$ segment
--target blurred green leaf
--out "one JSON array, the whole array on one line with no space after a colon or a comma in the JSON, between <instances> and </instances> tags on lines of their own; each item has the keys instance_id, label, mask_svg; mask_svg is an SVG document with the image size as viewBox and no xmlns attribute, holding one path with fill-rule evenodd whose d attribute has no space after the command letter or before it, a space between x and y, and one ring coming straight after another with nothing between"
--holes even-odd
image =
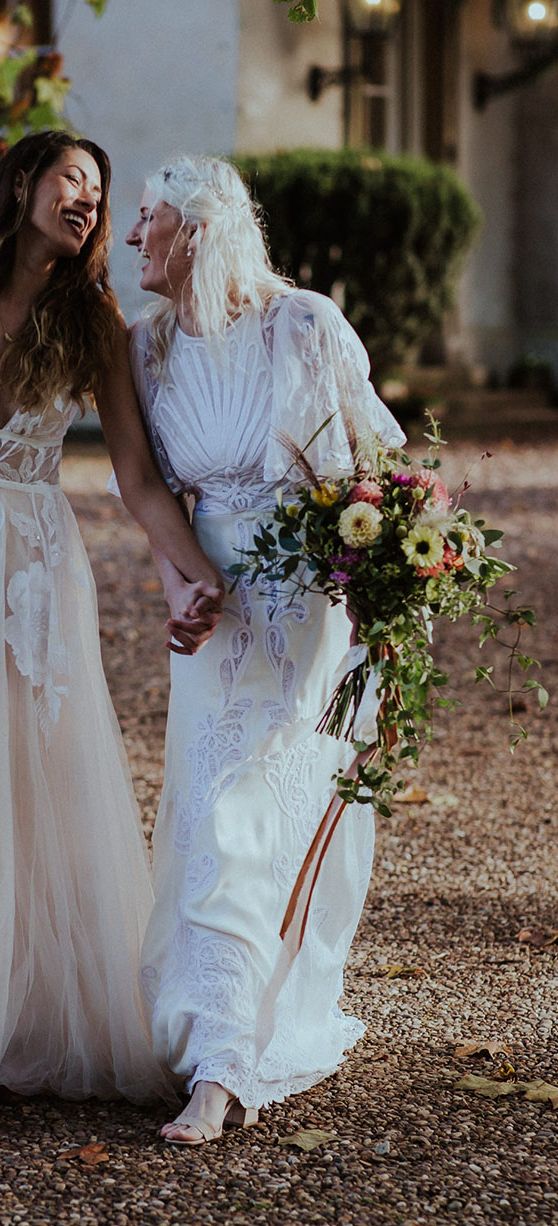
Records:
<instances>
[{"instance_id":1,"label":"blurred green leaf","mask_svg":"<svg viewBox=\"0 0 558 1226\"><path fill-rule=\"evenodd\" d=\"M37 57L36 50L31 48L27 51L14 54L0 59L0 105L9 106L14 102L16 88L21 74L35 62Z\"/></svg>"},{"instance_id":2,"label":"blurred green leaf","mask_svg":"<svg viewBox=\"0 0 558 1226\"><path fill-rule=\"evenodd\" d=\"M290 21L296 23L305 23L313 20L318 16L317 0L275 0L275 3L287 3L291 5L288 15Z\"/></svg>"},{"instance_id":3,"label":"blurred green leaf","mask_svg":"<svg viewBox=\"0 0 558 1226\"><path fill-rule=\"evenodd\" d=\"M38 76L35 81L35 89L38 105L47 105L51 107L55 115L60 115L63 110L66 96L70 87L69 80L59 77L44 77Z\"/></svg>"},{"instance_id":4,"label":"blurred green leaf","mask_svg":"<svg viewBox=\"0 0 558 1226\"><path fill-rule=\"evenodd\" d=\"M33 25L33 14L29 5L25 3L21 3L16 6L11 15L11 20L14 25L18 25L22 28L27 29L31 29Z\"/></svg>"}]
</instances>

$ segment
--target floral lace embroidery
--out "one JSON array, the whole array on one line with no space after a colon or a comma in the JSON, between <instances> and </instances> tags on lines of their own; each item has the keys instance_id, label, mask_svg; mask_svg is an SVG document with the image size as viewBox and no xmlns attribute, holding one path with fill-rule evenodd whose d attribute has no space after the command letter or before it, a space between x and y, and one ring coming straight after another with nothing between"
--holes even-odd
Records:
<instances>
[{"instance_id":1,"label":"floral lace embroidery","mask_svg":"<svg viewBox=\"0 0 558 1226\"><path fill-rule=\"evenodd\" d=\"M198 829L215 805L220 795L235 783L236 777L233 771L227 771L228 767L241 762L245 756L243 749L245 738L243 720L251 704L249 699L242 699L225 707L224 711L215 716L209 711L203 720L198 723L198 739L187 751L186 758L191 782L187 800L180 794L174 798L174 811L175 825L174 844L177 851L185 855L190 854Z\"/></svg>"},{"instance_id":2,"label":"floral lace embroidery","mask_svg":"<svg viewBox=\"0 0 558 1226\"><path fill-rule=\"evenodd\" d=\"M163 972L160 976L154 967L145 966L142 972L142 983L151 1000L155 1024L159 1010L165 1013L167 995L179 984L181 993L188 1002L192 1002L188 1015L191 1026L188 1042L192 1055L192 1071L201 1064L202 1054L217 1043L226 1049L227 1040L239 1031L245 1034L253 1030L254 1020L249 1006L258 996L253 982L254 976L246 949L241 943L225 936L203 931L181 919L177 925Z\"/></svg>"},{"instance_id":3,"label":"floral lace embroidery","mask_svg":"<svg viewBox=\"0 0 558 1226\"><path fill-rule=\"evenodd\" d=\"M75 405L60 396L51 406L34 412L17 409L7 425L0 430L0 480L13 485L15 498L9 491L4 499L3 526L5 532L7 523L27 545L28 564L11 574L5 596L9 612L5 619L5 639L12 651L15 663L21 674L29 678L34 690L39 725L47 742L51 725L59 719L62 699L67 692L67 656L60 629L53 572L63 558L63 544L59 532L60 518L56 490L62 443L66 430L78 411Z\"/></svg>"},{"instance_id":4,"label":"floral lace embroidery","mask_svg":"<svg viewBox=\"0 0 558 1226\"><path fill-rule=\"evenodd\" d=\"M41 561L33 561L27 571L21 570L14 573L9 582L6 594L7 603L12 612L5 620L5 637L13 652L16 664L22 675L29 677L34 688L39 690L37 706L39 722L43 732L47 732L47 721L56 722L59 716L62 696L67 693L67 686L55 683L55 675L67 672L66 653L61 639L55 605L52 578Z\"/></svg>"},{"instance_id":5,"label":"floral lace embroidery","mask_svg":"<svg viewBox=\"0 0 558 1226\"><path fill-rule=\"evenodd\" d=\"M269 622L265 634L265 649L272 673L275 677L276 689L280 695L279 699L265 699L262 705L268 716L268 730L276 729L291 722L293 715L293 702L296 686L296 668L293 660L288 652L288 640L285 626L291 621L301 624L308 620L309 614L307 604L301 599L293 599L292 595L274 587L268 594L268 616Z\"/></svg>"}]
</instances>

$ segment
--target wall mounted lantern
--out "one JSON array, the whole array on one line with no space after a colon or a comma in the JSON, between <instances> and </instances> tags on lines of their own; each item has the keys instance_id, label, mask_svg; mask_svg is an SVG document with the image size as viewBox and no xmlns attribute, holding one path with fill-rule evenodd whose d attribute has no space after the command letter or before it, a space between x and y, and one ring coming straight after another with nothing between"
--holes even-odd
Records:
<instances>
[{"instance_id":1,"label":"wall mounted lantern","mask_svg":"<svg viewBox=\"0 0 558 1226\"><path fill-rule=\"evenodd\" d=\"M558 62L558 0L493 0L493 17L494 23L507 29L513 49L521 56L523 63L520 67L503 74L476 73L473 79L473 101L476 109L483 109L492 98L506 93L534 80L545 70Z\"/></svg>"},{"instance_id":2,"label":"wall mounted lantern","mask_svg":"<svg viewBox=\"0 0 558 1226\"><path fill-rule=\"evenodd\" d=\"M311 101L318 101L325 89L333 85L349 85L356 81L369 79L369 73L365 66L363 53L360 63L352 64L349 52L352 41L360 42L361 50L368 39L387 37L393 32L401 12L404 0L345 0L343 11L345 62L341 68L331 69L315 65L310 68L307 81L307 91Z\"/></svg>"}]
</instances>

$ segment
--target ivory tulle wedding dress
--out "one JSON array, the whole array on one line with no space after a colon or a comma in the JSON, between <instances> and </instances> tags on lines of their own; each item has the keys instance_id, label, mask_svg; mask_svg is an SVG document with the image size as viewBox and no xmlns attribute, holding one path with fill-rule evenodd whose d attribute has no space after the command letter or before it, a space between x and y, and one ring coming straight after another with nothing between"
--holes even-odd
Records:
<instances>
[{"instance_id":1,"label":"ivory tulle wedding dress","mask_svg":"<svg viewBox=\"0 0 558 1226\"><path fill-rule=\"evenodd\" d=\"M243 581L226 599L224 616L209 643L195 657L172 656L164 789L155 830L154 861L156 900L144 947L142 977L151 1012L155 1052L191 1088L199 1080L220 1082L247 1106L257 1107L313 1085L337 1067L343 1053L365 1030L361 1022L339 1010L344 962L359 919L370 876L374 834L371 810L354 807L338 829L315 894L304 945L277 999L273 1037L260 1056L256 1039L258 1010L277 963L281 920L298 870L332 793L332 774L352 757L348 748L314 730L337 666L349 644L349 622L341 605L333 609L319 594L302 598L279 586L251 587ZM386 443L399 444L405 437L368 382L368 357L355 334L331 300L302 290L274 299L265 317L250 313L231 325L221 348L176 330L161 386L151 376L149 325L136 324L132 340L132 364L145 418L162 471L174 492L194 491L198 499L193 526L204 550L224 572L251 543L254 529L275 502L277 485L282 484L285 499L295 495L295 474L284 480L289 458L276 437L280 428L304 446L327 416L335 415L307 454L323 477L352 471L352 460L340 410L349 407L361 428L378 430Z\"/></svg>"},{"instance_id":2,"label":"ivory tulle wedding dress","mask_svg":"<svg viewBox=\"0 0 558 1226\"><path fill-rule=\"evenodd\" d=\"M125 1096L138 1102L157 1095L172 1100L174 1094L151 1051L138 984L139 952L152 901L146 853L121 737L102 670L94 582L73 514L57 480L63 437L78 409L61 399L37 412L17 410L0 433L0 577L3 587L0 624L3 645L0 661L0 1084L25 1095L47 1090L69 1098Z\"/></svg>"}]
</instances>

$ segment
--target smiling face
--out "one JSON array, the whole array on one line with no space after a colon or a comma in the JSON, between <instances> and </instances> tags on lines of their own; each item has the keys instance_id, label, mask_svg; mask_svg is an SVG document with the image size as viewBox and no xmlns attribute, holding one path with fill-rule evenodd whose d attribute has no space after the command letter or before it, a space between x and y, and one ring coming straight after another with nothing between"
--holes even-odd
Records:
<instances>
[{"instance_id":1,"label":"smiling face","mask_svg":"<svg viewBox=\"0 0 558 1226\"><path fill-rule=\"evenodd\" d=\"M46 246L49 257L72 257L78 254L97 224L98 208L102 194L101 177L98 165L90 154L80 147L70 147L62 150L57 159L44 171L34 189L30 205L20 232L26 241L41 239ZM16 180L16 195L18 190L18 184Z\"/></svg>"},{"instance_id":2,"label":"smiling face","mask_svg":"<svg viewBox=\"0 0 558 1226\"><path fill-rule=\"evenodd\" d=\"M192 223L184 223L179 211L164 201L156 201L147 188L141 199L138 218L126 238L126 243L139 251L144 261L140 282L141 288L171 299L178 299L191 270L191 256L188 251L188 244L197 226Z\"/></svg>"}]
</instances>

